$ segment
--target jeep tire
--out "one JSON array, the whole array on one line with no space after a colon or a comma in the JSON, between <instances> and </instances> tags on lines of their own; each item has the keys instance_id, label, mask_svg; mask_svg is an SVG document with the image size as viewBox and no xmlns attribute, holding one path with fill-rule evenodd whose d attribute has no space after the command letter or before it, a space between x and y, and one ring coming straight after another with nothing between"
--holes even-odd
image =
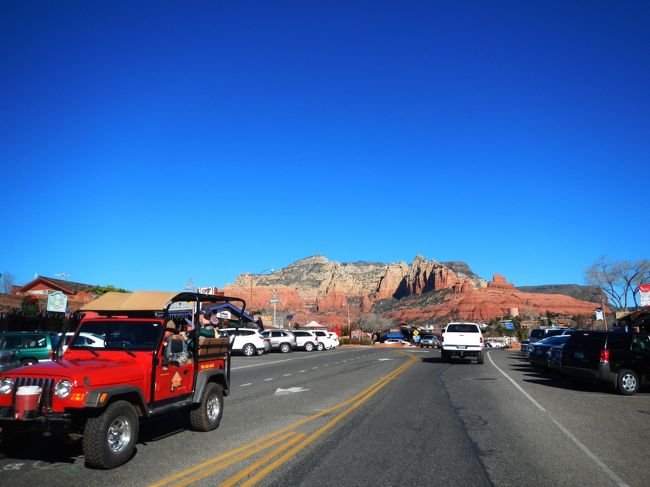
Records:
<instances>
[{"instance_id":1,"label":"jeep tire","mask_svg":"<svg viewBox=\"0 0 650 487\"><path fill-rule=\"evenodd\" d=\"M86 421L83 438L83 451L87 465L102 469L110 469L123 464L131 458L134 452L138 437L139 425L138 417L134 408L128 401L121 400L110 404L98 417L90 418Z\"/></svg>"},{"instance_id":2,"label":"jeep tire","mask_svg":"<svg viewBox=\"0 0 650 487\"><path fill-rule=\"evenodd\" d=\"M485 352L481 351L476 355L476 358L477 364L483 364L484 362L484 353Z\"/></svg>"},{"instance_id":3,"label":"jeep tire","mask_svg":"<svg viewBox=\"0 0 650 487\"><path fill-rule=\"evenodd\" d=\"M192 430L205 432L214 430L219 426L223 412L223 391L221 385L211 382L205 387L199 404L195 408L190 411L190 422Z\"/></svg>"}]
</instances>

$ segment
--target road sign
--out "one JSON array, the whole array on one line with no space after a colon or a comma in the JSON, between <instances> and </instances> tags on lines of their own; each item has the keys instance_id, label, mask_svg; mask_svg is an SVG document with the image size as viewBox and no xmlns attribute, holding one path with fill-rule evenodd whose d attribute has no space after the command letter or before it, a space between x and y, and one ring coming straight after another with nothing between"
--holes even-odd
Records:
<instances>
[{"instance_id":1,"label":"road sign","mask_svg":"<svg viewBox=\"0 0 650 487\"><path fill-rule=\"evenodd\" d=\"M505 324L505 328L509 330L515 329L514 328L514 326L512 322L509 322Z\"/></svg>"},{"instance_id":2,"label":"road sign","mask_svg":"<svg viewBox=\"0 0 650 487\"><path fill-rule=\"evenodd\" d=\"M280 298L271 298L270 301L271 304L276 304L280 302Z\"/></svg>"},{"instance_id":3,"label":"road sign","mask_svg":"<svg viewBox=\"0 0 650 487\"><path fill-rule=\"evenodd\" d=\"M418 330L414 330L412 334L414 335L412 336L418 336L419 334Z\"/></svg>"}]
</instances>

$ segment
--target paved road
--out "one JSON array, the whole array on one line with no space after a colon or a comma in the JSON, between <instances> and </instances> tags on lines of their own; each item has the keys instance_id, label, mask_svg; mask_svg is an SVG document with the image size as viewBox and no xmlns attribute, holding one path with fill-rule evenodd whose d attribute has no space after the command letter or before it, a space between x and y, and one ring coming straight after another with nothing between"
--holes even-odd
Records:
<instances>
[{"instance_id":1,"label":"paved road","mask_svg":"<svg viewBox=\"0 0 650 487\"><path fill-rule=\"evenodd\" d=\"M535 371L516 352L492 351L483 365L459 361L441 364L438 351L403 349L346 348L318 353L271 354L252 358L235 357L232 372L232 395L228 397L221 427L213 433L190 432L183 414L143 424L136 455L127 465L108 472L85 469L78 445L64 445L53 439L26 439L24 445L10 449L8 457L0 455L0 482L4 485L198 485L371 485L375 486L418 485L532 485L648 485L650 476L647 447L650 436L650 390L631 397L616 396L591 386L577 387Z\"/></svg>"}]
</instances>

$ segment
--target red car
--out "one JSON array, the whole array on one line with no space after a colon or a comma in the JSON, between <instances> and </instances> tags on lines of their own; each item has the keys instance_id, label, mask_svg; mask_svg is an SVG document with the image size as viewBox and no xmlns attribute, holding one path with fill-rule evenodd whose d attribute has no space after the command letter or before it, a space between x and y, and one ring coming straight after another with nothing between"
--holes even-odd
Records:
<instances>
[{"instance_id":1,"label":"red car","mask_svg":"<svg viewBox=\"0 0 650 487\"><path fill-rule=\"evenodd\" d=\"M52 361L5 372L0 377L0 422L3 443L11 441L11 437L28 429L37 429L53 433L83 436L83 450L87 465L107 469L126 463L133 454L138 437L139 419L157 416L180 409L188 412L193 430L208 431L218 428L223 412L223 398L229 391L230 350L228 338L199 338L199 310L202 303L239 301L245 309L245 303L241 299L191 293L169 293L148 291L131 293L108 293L85 306L75 334L90 333L103 337L103 347L75 343L74 338L60 358L61 350L56 350ZM193 330L184 335L180 334L183 324L177 325L172 319L174 310L184 305L192 307Z\"/></svg>"}]
</instances>

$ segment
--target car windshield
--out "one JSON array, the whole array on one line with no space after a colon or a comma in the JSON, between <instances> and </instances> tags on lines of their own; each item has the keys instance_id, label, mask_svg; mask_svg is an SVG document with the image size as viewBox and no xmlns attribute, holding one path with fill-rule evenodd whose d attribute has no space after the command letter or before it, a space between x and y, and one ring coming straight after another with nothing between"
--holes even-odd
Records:
<instances>
[{"instance_id":1,"label":"car windshield","mask_svg":"<svg viewBox=\"0 0 650 487\"><path fill-rule=\"evenodd\" d=\"M108 321L82 322L79 332L102 336L104 337L103 345L99 342L94 348L98 350L104 349L109 350L119 350L124 349L138 351L149 351L154 349L162 329L160 322L144 321L130 321L122 320ZM82 348L88 345L85 341L82 343L75 342L69 348Z\"/></svg>"}]
</instances>

